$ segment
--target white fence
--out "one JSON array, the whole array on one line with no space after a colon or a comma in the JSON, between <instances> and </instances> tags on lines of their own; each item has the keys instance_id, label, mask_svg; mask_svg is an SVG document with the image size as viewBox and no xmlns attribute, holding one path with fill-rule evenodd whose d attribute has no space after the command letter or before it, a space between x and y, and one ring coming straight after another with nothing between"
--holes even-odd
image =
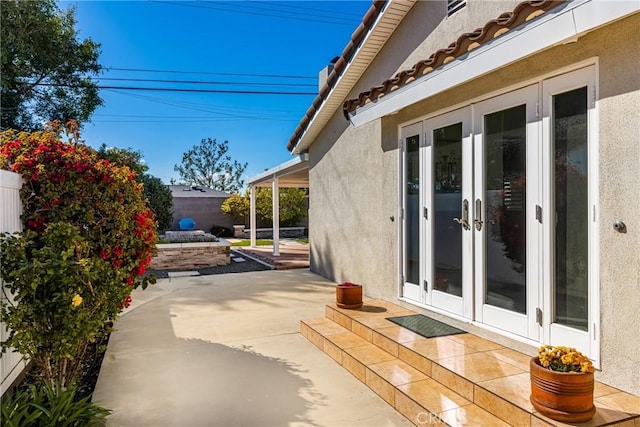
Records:
<instances>
[{"instance_id":1,"label":"white fence","mask_svg":"<svg viewBox=\"0 0 640 427\"><path fill-rule=\"evenodd\" d=\"M22 206L19 194L22 183L20 175L8 171L0 170L0 232L13 232L22 230L22 225L20 217L22 212ZM25 363L20 354L14 352L10 353L9 352L2 355L0 359L0 394L4 393L5 391L20 374L25 367ZM0 323L0 340L5 341L7 333L4 325ZM4 292L0 297L4 299Z\"/></svg>"}]
</instances>

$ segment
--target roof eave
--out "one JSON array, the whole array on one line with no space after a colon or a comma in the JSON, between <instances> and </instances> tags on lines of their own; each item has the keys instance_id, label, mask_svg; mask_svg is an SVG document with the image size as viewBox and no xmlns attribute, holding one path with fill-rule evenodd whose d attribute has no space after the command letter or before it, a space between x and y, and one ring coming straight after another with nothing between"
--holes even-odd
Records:
<instances>
[{"instance_id":1,"label":"roof eave","mask_svg":"<svg viewBox=\"0 0 640 427\"><path fill-rule=\"evenodd\" d=\"M355 85L367 69L370 64L409 11L413 6L416 0L389 0L381 10L371 28L364 37L350 59L340 58L347 60L343 71L338 76L332 88L326 84L324 90L329 90L328 94L317 109L311 114L307 113L305 117L309 119L308 124L295 144L291 149L292 154L301 154L307 151L309 147L333 115L340 109Z\"/></svg>"},{"instance_id":2,"label":"roof eave","mask_svg":"<svg viewBox=\"0 0 640 427\"><path fill-rule=\"evenodd\" d=\"M410 105L476 78L553 46L573 42L586 33L630 14L638 12L640 8L636 2L615 2L607 3L600 0L584 0L572 2L540 1L522 2L517 8L526 7L526 3L550 3L539 18L530 21L527 17L525 24L512 28L501 36L480 44L477 48L455 55L442 49L434 54L427 60L421 61L414 65L412 69L402 71L394 77L346 102L343 111L350 122L356 127L375 119L392 114ZM428 68L425 64L433 62L442 51L456 57L450 61L438 66L434 65L429 72L421 72L420 67ZM475 37L485 32L480 29L462 36L456 43L464 42L471 36ZM486 27L495 24L499 20L489 21Z\"/></svg>"}]
</instances>

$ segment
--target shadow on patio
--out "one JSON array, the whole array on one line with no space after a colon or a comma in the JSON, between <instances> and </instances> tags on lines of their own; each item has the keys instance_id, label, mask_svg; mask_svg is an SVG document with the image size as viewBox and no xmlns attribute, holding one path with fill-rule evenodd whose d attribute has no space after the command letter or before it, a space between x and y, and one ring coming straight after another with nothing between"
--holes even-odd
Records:
<instances>
[{"instance_id":1,"label":"shadow on patio","mask_svg":"<svg viewBox=\"0 0 640 427\"><path fill-rule=\"evenodd\" d=\"M305 269L284 271L264 271L248 273L160 280L157 285L134 293L134 304L120 319L110 340L94 395L94 401L114 410L108 425L131 426L366 426L410 425L407 420L387 405L376 395L307 342L299 333L299 319L310 316L323 316L324 304L333 300L333 285ZM354 408L368 408L364 414Z\"/></svg>"}]
</instances>

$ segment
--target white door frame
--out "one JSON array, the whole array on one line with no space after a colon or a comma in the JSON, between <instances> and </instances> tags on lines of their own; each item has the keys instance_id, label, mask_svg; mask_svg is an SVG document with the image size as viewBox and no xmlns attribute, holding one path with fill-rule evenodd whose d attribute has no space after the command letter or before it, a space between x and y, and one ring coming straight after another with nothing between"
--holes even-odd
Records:
<instances>
[{"instance_id":1,"label":"white door frame","mask_svg":"<svg viewBox=\"0 0 640 427\"><path fill-rule=\"evenodd\" d=\"M419 239L419 243L417 248L417 253L411 255L418 256L419 268L419 275L417 283L409 282L407 268L408 259L409 255L406 247L408 239L407 240L408 218L416 212L409 213L407 204L409 199L407 189L407 147L406 140L411 137L417 136L419 139L419 150L417 154L420 163L419 170L419 177L420 187L423 187L424 166L421 152L423 149L422 121L403 127L400 132L400 159L399 163L400 167L400 209L401 227L400 240L401 256L400 274L402 286L401 291L402 297L417 303L424 303L424 299L422 283L423 277L424 241L421 237L424 232L423 222L419 220L419 229L418 236L413 236ZM418 200L413 201L419 206L423 206L422 191L417 194Z\"/></svg>"},{"instance_id":2,"label":"white door frame","mask_svg":"<svg viewBox=\"0 0 640 427\"><path fill-rule=\"evenodd\" d=\"M470 224L472 212L471 205L473 197L473 152L471 116L471 107L464 107L424 121L426 148L424 154L424 163L426 170L423 188L424 194L424 206L427 210L427 216L422 218L425 223L425 232L424 237L428 254L425 260L425 279L428 283L425 303L432 306L469 319L473 319L473 235ZM435 227L434 179L433 134L434 130L458 123L462 123L462 186L461 197L462 201L467 200L469 208L468 213L468 218L457 218L462 221L466 220L466 224L455 224L452 217L451 225L462 229L462 298L436 289L435 267L434 262Z\"/></svg>"},{"instance_id":3,"label":"white door frame","mask_svg":"<svg viewBox=\"0 0 640 427\"><path fill-rule=\"evenodd\" d=\"M581 69L547 79L542 82L542 128L544 168L543 172L544 204L550 208L544 211L543 224L545 247L543 260L545 289L543 305L545 308L543 318L543 341L552 345L564 345L576 348L592 359L598 367L600 362L599 347L599 321L600 317L599 282L599 247L597 214L599 197L598 192L598 118L596 105L597 95L597 69L595 64ZM554 159L552 135L552 122L553 110L552 105L553 95L564 93L582 87L587 87L588 160L588 199L589 215L588 240L588 270L588 290L589 294L588 313L588 331L582 331L555 323L553 318L554 260L554 241L553 226L555 222L554 213L554 181L552 183Z\"/></svg>"},{"instance_id":4,"label":"white door frame","mask_svg":"<svg viewBox=\"0 0 640 427\"><path fill-rule=\"evenodd\" d=\"M527 247L527 280L531 285L539 282L539 286L528 286L526 322L519 319L518 334L492 325L492 314L483 308L484 282L483 263L474 258L474 283L482 283L481 289L477 284L473 289L471 311L463 307L462 316L443 309L432 293L432 266L421 268L421 279L429 280L428 294L417 284L415 299L409 299L403 292L404 284L400 285L400 297L408 301L460 319L469 319L476 325L498 332L502 330L505 335L531 344L540 343L558 344L574 346L590 357L598 368L600 361L599 236L598 221L599 201L598 184L599 180L598 157L598 73L597 60L584 62L529 81L527 85L510 92L491 94L492 98L472 100L466 105L462 104L455 110L439 112L435 115L399 126L401 141L399 153L400 185L399 204L401 218L404 205L404 170L402 141L412 132L421 138L421 145L428 145L421 155L421 178L422 206L431 209L431 172L424 169L432 163L430 141L422 132L422 125L427 135L446 117L471 108L470 118L472 133L474 164L482 165L483 152L477 141L481 136L482 114L497 110L508 108L508 105L498 106L517 93L523 93L520 104L527 102L527 181L538 183L527 188L527 216L536 218L536 208L540 207L541 221L527 221L527 240L538 244ZM588 328L586 332L553 323L553 228L553 158L551 138L552 96L586 86L588 91L587 117L588 123L588 158L590 223L587 231L589 235L589 279ZM432 242L432 230L426 226L421 231L421 260L430 259L432 248L425 242ZM400 274L402 278L405 260L404 235L404 217L399 229ZM474 198L482 194L481 174L474 172ZM473 246L483 245L484 234L474 229ZM470 203L472 212L475 208L475 199Z\"/></svg>"},{"instance_id":5,"label":"white door frame","mask_svg":"<svg viewBox=\"0 0 640 427\"><path fill-rule=\"evenodd\" d=\"M538 84L534 84L526 87L473 105L475 171L474 206L474 220L482 221L480 230L474 226L475 266L476 320L490 326L507 331L526 338L537 340L540 332L536 319L536 310L540 304L538 298L540 285L539 274L540 264L539 260L541 231L540 223L536 221L536 205L540 205L539 196L539 172L540 167L539 144L539 121L537 117L537 105L539 94ZM484 180L486 166L484 156L484 115L505 110L522 104L526 104L526 205L526 310L525 314L485 304L484 298L486 294L486 272L485 268L487 219ZM478 213L476 204L480 199L482 210Z\"/></svg>"}]
</instances>

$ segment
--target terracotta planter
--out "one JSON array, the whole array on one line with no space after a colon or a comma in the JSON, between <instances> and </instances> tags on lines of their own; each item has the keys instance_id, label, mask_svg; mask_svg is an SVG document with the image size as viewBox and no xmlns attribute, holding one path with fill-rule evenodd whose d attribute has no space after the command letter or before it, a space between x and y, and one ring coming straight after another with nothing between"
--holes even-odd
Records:
<instances>
[{"instance_id":1,"label":"terracotta planter","mask_svg":"<svg viewBox=\"0 0 640 427\"><path fill-rule=\"evenodd\" d=\"M350 309L355 309L359 308L363 305L362 298L362 286L360 285L347 286L341 285L336 285L336 303L339 308Z\"/></svg>"},{"instance_id":2,"label":"terracotta planter","mask_svg":"<svg viewBox=\"0 0 640 427\"><path fill-rule=\"evenodd\" d=\"M594 416L596 409L593 403L594 377L593 373L569 373L552 371L541 366L537 357L533 357L530 362L531 393L530 400L536 410L542 414L552 419L563 422L573 423L586 422Z\"/></svg>"}]
</instances>

